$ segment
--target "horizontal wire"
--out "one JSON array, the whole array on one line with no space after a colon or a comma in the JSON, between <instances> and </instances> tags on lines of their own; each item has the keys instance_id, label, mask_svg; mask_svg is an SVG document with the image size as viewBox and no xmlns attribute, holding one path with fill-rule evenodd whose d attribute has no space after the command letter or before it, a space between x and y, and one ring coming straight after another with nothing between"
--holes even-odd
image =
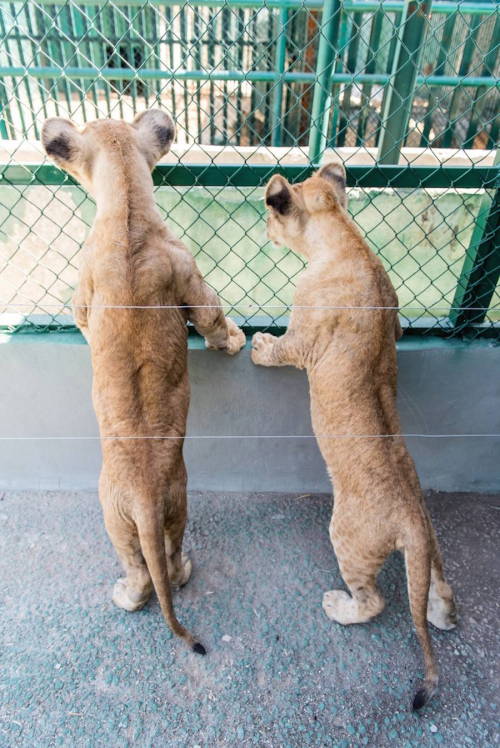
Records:
<instances>
[{"instance_id":1,"label":"horizontal wire","mask_svg":"<svg viewBox=\"0 0 500 748\"><path fill-rule=\"evenodd\" d=\"M261 305L250 303L245 303L209 305L130 305L96 304L88 305L56 304L47 304L43 302L39 302L35 304L41 308L70 309L136 309L145 310L178 309L182 310L197 309L237 309L241 307L260 310L266 309L313 310L383 310L412 311L427 311L431 310L440 311L492 311L500 309L500 307L453 307L432 305L428 306L403 306L345 305L332 306L328 305L290 305L286 304L272 305ZM24 307L29 305L29 301L24 303L0 304L0 308L4 309Z\"/></svg>"},{"instance_id":2,"label":"horizontal wire","mask_svg":"<svg viewBox=\"0 0 500 748\"><path fill-rule=\"evenodd\" d=\"M82 436L61 435L47 436L0 436L0 441L69 440L99 440L103 441L112 440L201 440L215 439L219 440L242 439L343 439L358 438L375 439L380 438L384 439L397 438L474 438L481 437L500 438L500 433L464 433L436 434L414 433L405 433L401 434L338 434L316 435L312 434L304 435L278 435L198 435L176 436L149 435L143 436L100 436L96 435Z\"/></svg>"}]
</instances>

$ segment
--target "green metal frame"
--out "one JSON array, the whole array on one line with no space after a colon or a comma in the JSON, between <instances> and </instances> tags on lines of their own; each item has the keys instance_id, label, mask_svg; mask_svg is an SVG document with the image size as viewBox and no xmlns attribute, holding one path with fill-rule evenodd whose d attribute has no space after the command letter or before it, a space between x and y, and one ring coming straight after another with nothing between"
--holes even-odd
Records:
<instances>
[{"instance_id":1,"label":"green metal frame","mask_svg":"<svg viewBox=\"0 0 500 748\"><path fill-rule=\"evenodd\" d=\"M303 72L292 73L273 71L221 71L152 69L141 68L140 72L128 68L66 67L58 67L54 66L42 67L0 66L0 76L19 78L29 76L35 79L46 79L50 80L58 78L63 74L69 79L94 80L176 80L199 81L283 82L316 83L318 74ZM500 82L490 77L480 76L469 76L464 78L459 76L430 76L416 76L416 83L420 85L439 86L500 88ZM392 76L382 73L370 74L332 73L329 80L323 75L322 90L329 90L329 84L389 84Z\"/></svg>"},{"instance_id":2,"label":"green metal frame","mask_svg":"<svg viewBox=\"0 0 500 748\"><path fill-rule=\"evenodd\" d=\"M496 166L486 167L478 166L467 171L460 167L409 166L387 165L353 165L346 164L347 182L348 187L399 188L419 188L492 189L500 184L500 171ZM219 186L248 187L262 186L276 173L284 175L292 182L301 181L311 175L317 167L313 165L211 164L197 164L180 163L171 165L161 164L153 170L153 180L155 185L219 187ZM0 185L44 185L53 186L78 184L71 177L55 166L48 164L17 164L13 165L0 165Z\"/></svg>"},{"instance_id":3,"label":"green metal frame","mask_svg":"<svg viewBox=\"0 0 500 748\"><path fill-rule=\"evenodd\" d=\"M482 203L458 283L457 288L450 315L450 319L457 332L465 331L469 327L483 322L500 277L500 191L496 189L493 199L485 197Z\"/></svg>"},{"instance_id":4,"label":"green metal frame","mask_svg":"<svg viewBox=\"0 0 500 748\"><path fill-rule=\"evenodd\" d=\"M376 0L371 2L367 0L343 0L342 6L345 11L352 12L374 12L380 9L382 4L386 13L392 13L403 12L407 0ZM292 9L298 9L321 10L324 6L323 0L265 0L265 6L271 9L287 8ZM262 0L196 0L195 5L208 7L259 8L263 5ZM491 6L480 4L476 2L460 2L460 12L465 15L486 15L492 12ZM437 0L433 9L433 13L440 14L449 14L457 10L457 2L441 2ZM137 7L142 8L145 0L113 0L113 5L118 6ZM179 6L179 0L148 0L148 4L162 6ZM56 0L37 0L37 4L41 6L48 5L57 5ZM78 0L79 5L96 5L96 0ZM0 4L8 5L12 0L0 0Z\"/></svg>"},{"instance_id":5,"label":"green metal frame","mask_svg":"<svg viewBox=\"0 0 500 748\"><path fill-rule=\"evenodd\" d=\"M382 119L380 140L377 161L382 164L398 164L401 148L405 142L417 78L418 69L427 22L432 6L432 0L408 0L405 6L401 27L398 33L398 40L391 79L386 95Z\"/></svg>"},{"instance_id":6,"label":"green metal frame","mask_svg":"<svg viewBox=\"0 0 500 748\"><path fill-rule=\"evenodd\" d=\"M443 137L445 146L452 142L461 88L475 89L476 100L467 134L467 143L471 145L481 111L477 100L500 85L493 75L499 49L494 45L499 26L499 16L479 75L470 75L481 18L498 11L498 5L467 2L444 2L428 0L387 0L383 2L332 0L265 0L199 0L192 5L210 7L225 15L230 9L265 8L279 10L277 37L272 39L276 15L269 24L268 39L276 42L270 70L242 70L241 56L231 61L241 68L203 70L199 49L193 53L196 70L188 70L186 64L174 69L172 47L167 70L154 58L138 70L111 66L100 48L94 56L89 40L74 59L78 66L70 65L60 40L46 41L53 64L41 67L27 61L17 31L9 43L17 47L20 65L10 64L14 55L7 49L7 64L0 67L0 111L9 111L2 78L20 79L30 106L32 92L27 84L27 76L37 81L39 91L58 91L68 104L73 81L97 101L100 85L109 99L107 81L136 93L141 82L150 80L159 94L161 81L221 82L227 95L227 83L263 83L268 95L272 90L272 102L265 104L271 116L271 146L283 145L285 84L308 85L313 93L308 164L163 164L153 171L154 184L159 186L260 187L276 172L284 175L293 182L306 178L321 162L326 145L343 145L347 124L336 111L340 84L345 84L342 102L349 105L353 85L361 86L361 106L358 124L358 142L361 146L371 86L382 85L385 93L379 126L378 157L375 165L347 165L347 185L366 188L441 188L486 190L466 255L449 317L440 319L441 335L464 334L498 335L499 327L484 324L486 312L475 307L488 308L500 276L499 197L499 166L488 167L472 164L468 167L398 165L401 148L405 143L416 86L427 87L429 106L424 122L421 144L427 146L432 125L431 113L438 89L452 87L451 117ZM315 72L287 70L287 33L292 11L301 9L321 11ZM50 164L0 165L0 185L74 185L70 177ZM419 64L429 13L447 15L436 67L433 75L419 75ZM446 52L459 14L472 17L457 75L445 75ZM398 32L388 56L393 66L377 70L375 52L379 43L385 13L394 14ZM127 37L123 18L115 28L116 20L111 14L102 19L103 28L95 28L107 39L112 31L120 40L113 54L133 56L135 40ZM363 13L374 13L367 49L374 54L362 74L355 71ZM59 20L63 34L84 33L73 7ZM164 8L167 21L179 0L148 0L148 5ZM429 332L434 320L425 319L411 322L410 333ZM146 10L144 0L113 0L113 6ZM37 7L58 5L54 0L37 0ZM348 49L344 70L337 63L344 50ZM78 6L96 6L95 0L78 0ZM180 26L186 27L185 6L180 10ZM4 122L0 117L0 136L8 135ZM245 328L249 331L266 326L265 321ZM353 13L351 28L344 13ZM224 102L224 118L227 122L227 96ZM83 65L90 57L96 66ZM200 86L193 95L199 103ZM213 49L208 46L209 68ZM10 3L0 0L0 7ZM273 329L280 329L279 319Z\"/></svg>"}]
</instances>

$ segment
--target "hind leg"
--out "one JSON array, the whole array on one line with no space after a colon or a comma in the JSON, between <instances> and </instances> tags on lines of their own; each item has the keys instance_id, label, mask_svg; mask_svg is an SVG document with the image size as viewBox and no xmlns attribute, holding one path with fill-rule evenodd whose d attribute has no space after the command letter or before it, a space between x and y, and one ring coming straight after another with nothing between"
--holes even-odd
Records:
<instances>
[{"instance_id":1,"label":"hind leg","mask_svg":"<svg viewBox=\"0 0 500 748\"><path fill-rule=\"evenodd\" d=\"M177 523L173 526L171 525L165 529L165 541L167 556L168 572L171 585L177 587L182 587L188 582L192 571L192 563L187 554L182 551L182 543L184 532L184 524L182 527Z\"/></svg>"},{"instance_id":2,"label":"hind leg","mask_svg":"<svg viewBox=\"0 0 500 748\"><path fill-rule=\"evenodd\" d=\"M134 523L125 519L116 509L120 499L108 489L106 478L101 478L100 485L100 498L103 510L105 527L125 572L125 576L118 579L113 588L112 600L119 607L131 612L141 609L150 598L153 588L152 581L141 551L139 540Z\"/></svg>"},{"instance_id":3,"label":"hind leg","mask_svg":"<svg viewBox=\"0 0 500 748\"><path fill-rule=\"evenodd\" d=\"M182 546L187 516L187 500L186 491L187 477L184 462L181 455L170 483L167 502L168 511L165 524L165 543L170 584L176 587L182 587L188 582L192 569L192 564L187 554L182 551Z\"/></svg>"},{"instance_id":4,"label":"hind leg","mask_svg":"<svg viewBox=\"0 0 500 748\"><path fill-rule=\"evenodd\" d=\"M354 553L350 542L343 542L342 536L335 532L333 518L330 527L330 535L337 558L342 576L350 591L350 595L343 590L333 590L324 593L322 606L328 617L343 625L366 622L377 615L383 610L385 602L376 585L376 577L382 563L380 559L368 559L365 551L362 561L358 555Z\"/></svg>"},{"instance_id":5,"label":"hind leg","mask_svg":"<svg viewBox=\"0 0 500 748\"><path fill-rule=\"evenodd\" d=\"M332 590L324 593L322 605L327 617L343 625L367 622L377 615L383 610L385 602L376 585L376 574L369 572L344 564L341 568L342 575L350 591L351 595L342 590Z\"/></svg>"},{"instance_id":6,"label":"hind leg","mask_svg":"<svg viewBox=\"0 0 500 748\"><path fill-rule=\"evenodd\" d=\"M427 609L427 620L436 627L443 630L450 630L456 627L457 621L457 612L453 592L451 586L447 583L445 578L440 550L434 530L431 523L430 517L427 515L429 526L431 546L431 577Z\"/></svg>"}]
</instances>

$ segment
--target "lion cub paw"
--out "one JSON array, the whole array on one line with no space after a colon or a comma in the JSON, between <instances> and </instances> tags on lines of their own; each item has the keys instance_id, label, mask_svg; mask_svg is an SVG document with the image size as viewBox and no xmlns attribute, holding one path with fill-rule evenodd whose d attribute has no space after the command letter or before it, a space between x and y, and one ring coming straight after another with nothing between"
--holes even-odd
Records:
<instances>
[{"instance_id":1,"label":"lion cub paw","mask_svg":"<svg viewBox=\"0 0 500 748\"><path fill-rule=\"evenodd\" d=\"M170 577L170 581L172 586L177 587L182 587L188 582L192 572L192 563L187 554L182 553L181 558L181 562L179 566L175 569L173 571Z\"/></svg>"},{"instance_id":2,"label":"lion cub paw","mask_svg":"<svg viewBox=\"0 0 500 748\"><path fill-rule=\"evenodd\" d=\"M245 334L236 324L232 319L226 317L226 321L229 334L228 342L225 350L229 355L233 355L239 352L246 344L246 338Z\"/></svg>"},{"instance_id":3,"label":"lion cub paw","mask_svg":"<svg viewBox=\"0 0 500 748\"><path fill-rule=\"evenodd\" d=\"M148 601L151 595L152 589L142 592L140 595L129 590L126 582L126 578L119 578L115 584L113 589L112 600L115 605L130 612L134 612L141 609Z\"/></svg>"},{"instance_id":4,"label":"lion cub paw","mask_svg":"<svg viewBox=\"0 0 500 748\"><path fill-rule=\"evenodd\" d=\"M275 337L270 334L258 332L253 335L252 342L252 347L251 358L253 363L259 365L269 365L269 355L274 343Z\"/></svg>"},{"instance_id":5,"label":"lion cub paw","mask_svg":"<svg viewBox=\"0 0 500 748\"><path fill-rule=\"evenodd\" d=\"M323 597L322 606L328 618L341 624L346 625L357 622L357 603L349 594L341 590L332 590L324 593Z\"/></svg>"},{"instance_id":6,"label":"lion cub paw","mask_svg":"<svg viewBox=\"0 0 500 748\"><path fill-rule=\"evenodd\" d=\"M457 626L458 618L456 608L453 600L445 600L429 595L429 598L427 610L427 620L435 627L442 630L452 630Z\"/></svg>"}]
</instances>

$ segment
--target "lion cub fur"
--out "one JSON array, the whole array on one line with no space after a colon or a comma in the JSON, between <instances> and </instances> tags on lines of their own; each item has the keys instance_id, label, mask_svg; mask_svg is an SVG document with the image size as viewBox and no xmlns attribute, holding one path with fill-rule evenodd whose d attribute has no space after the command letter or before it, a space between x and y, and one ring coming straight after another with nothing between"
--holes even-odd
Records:
<instances>
[{"instance_id":1,"label":"lion cub fur","mask_svg":"<svg viewBox=\"0 0 500 748\"><path fill-rule=\"evenodd\" d=\"M345 173L342 164L330 163L304 182L292 186L282 177L276 174L267 185L268 238L307 257L308 267L299 275L288 331L280 338L258 332L253 339L252 360L263 366L293 365L308 371L313 429L336 491L330 536L344 580L351 594L339 589L324 593L323 608L330 618L342 624L361 623L380 613L385 605L375 580L386 557L396 549L404 551L411 613L425 659L425 683L414 697L413 708L421 708L437 688L438 676L426 620L445 630L455 626L456 614L452 590L444 578L440 552L411 457L401 435L396 403L397 367L395 340L401 335L397 312L398 300L387 273L346 212ZM363 435L381 435L385 438L368 438Z\"/></svg>"},{"instance_id":2,"label":"lion cub fur","mask_svg":"<svg viewBox=\"0 0 500 748\"><path fill-rule=\"evenodd\" d=\"M245 336L231 320L224 317L217 295L205 284L191 254L165 225L154 203L151 170L159 158L169 150L175 131L171 117L159 110L149 110L137 116L133 123L100 119L79 130L69 121L55 117L45 122L41 140L48 155L82 184L96 200L96 216L84 248L78 288L73 297L75 321L90 344L93 372L93 401L101 433L103 460L99 488L106 529L127 575L114 585L113 602L131 612L144 606L155 588L166 622L196 653L205 654L204 648L178 621L173 610L171 585L185 585L190 575L191 563L181 549L186 520L186 472L182 454L189 400L186 321L191 321L210 347L234 354L245 344ZM157 309L158 305L184 308Z\"/></svg>"}]
</instances>

